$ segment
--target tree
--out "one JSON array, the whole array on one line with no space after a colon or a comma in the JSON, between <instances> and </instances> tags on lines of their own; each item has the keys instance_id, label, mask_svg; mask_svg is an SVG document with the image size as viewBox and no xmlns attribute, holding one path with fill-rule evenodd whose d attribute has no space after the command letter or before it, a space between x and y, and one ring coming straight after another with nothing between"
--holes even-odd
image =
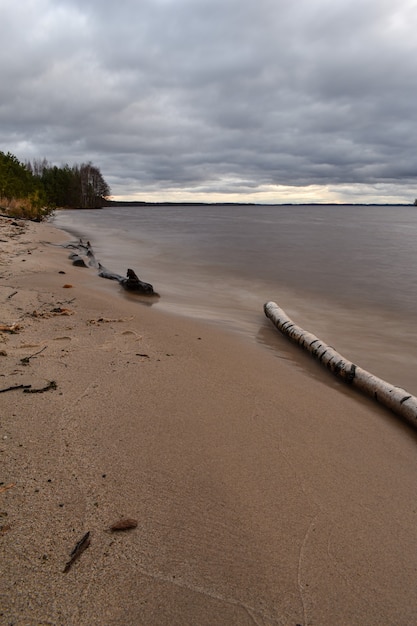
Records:
<instances>
[{"instance_id":1,"label":"tree","mask_svg":"<svg viewBox=\"0 0 417 626\"><path fill-rule=\"evenodd\" d=\"M56 166L45 166L42 172L41 179L45 189L49 202L58 207L85 208L94 208L102 206L104 201L110 194L110 189L108 185L105 181L99 169L90 162L80 166L75 164L71 167L67 164L59 168Z\"/></svg>"},{"instance_id":2,"label":"tree","mask_svg":"<svg viewBox=\"0 0 417 626\"><path fill-rule=\"evenodd\" d=\"M99 169L90 162L70 167L67 163L60 167L50 165L46 159L39 159L23 164L15 156L10 153L5 154L0 151L0 206L9 212L13 209L15 215L21 214L27 217L41 217L49 213L56 207L83 208L93 208L103 206L110 193L110 189Z\"/></svg>"},{"instance_id":3,"label":"tree","mask_svg":"<svg viewBox=\"0 0 417 626\"><path fill-rule=\"evenodd\" d=\"M27 217L33 219L42 219L48 212L45 192L41 183L25 165L9 152L6 154L0 151L0 207L7 212L16 216Z\"/></svg>"},{"instance_id":4,"label":"tree","mask_svg":"<svg viewBox=\"0 0 417 626\"><path fill-rule=\"evenodd\" d=\"M56 207L67 207L76 206L74 189L75 189L73 170L67 165L60 168L56 166L48 166L43 169L40 179L44 188L49 204Z\"/></svg>"},{"instance_id":5,"label":"tree","mask_svg":"<svg viewBox=\"0 0 417 626\"><path fill-rule=\"evenodd\" d=\"M90 162L89 163L80 165L79 173L80 177L81 207L87 207L92 208L101 206L103 202L110 194L110 189L102 176L101 171Z\"/></svg>"},{"instance_id":6,"label":"tree","mask_svg":"<svg viewBox=\"0 0 417 626\"><path fill-rule=\"evenodd\" d=\"M32 191L33 185L33 177L23 164L13 155L9 152L6 154L0 151L0 198L10 200L17 197L25 197Z\"/></svg>"}]
</instances>

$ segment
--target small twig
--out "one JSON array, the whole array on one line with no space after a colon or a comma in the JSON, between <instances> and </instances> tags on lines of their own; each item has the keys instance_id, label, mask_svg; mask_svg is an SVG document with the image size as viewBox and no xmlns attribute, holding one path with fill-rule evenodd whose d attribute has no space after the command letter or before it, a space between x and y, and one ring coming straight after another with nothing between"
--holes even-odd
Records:
<instances>
[{"instance_id":1,"label":"small twig","mask_svg":"<svg viewBox=\"0 0 417 626\"><path fill-rule=\"evenodd\" d=\"M16 483L12 483L4 486L0 486L0 493L4 492L12 488L16 485Z\"/></svg>"},{"instance_id":2,"label":"small twig","mask_svg":"<svg viewBox=\"0 0 417 626\"><path fill-rule=\"evenodd\" d=\"M14 292L8 295L7 298L7 299L11 299L12 297L18 293L18 291L14 291Z\"/></svg>"},{"instance_id":3,"label":"small twig","mask_svg":"<svg viewBox=\"0 0 417 626\"><path fill-rule=\"evenodd\" d=\"M90 531L88 531L81 539L76 545L70 554L70 559L66 564L64 568L63 573L68 572L72 565L79 556L87 549L90 544Z\"/></svg>"},{"instance_id":4,"label":"small twig","mask_svg":"<svg viewBox=\"0 0 417 626\"><path fill-rule=\"evenodd\" d=\"M19 385L12 386L2 389L0 389L0 393L1 393L17 389L23 389L24 391L28 391L31 387L31 385L25 385L21 384Z\"/></svg>"},{"instance_id":5,"label":"small twig","mask_svg":"<svg viewBox=\"0 0 417 626\"><path fill-rule=\"evenodd\" d=\"M57 385L55 381L50 381L45 387L36 389L28 388L24 388L24 393L42 393L47 391L51 389L56 389ZM31 385L27 386L31 388Z\"/></svg>"},{"instance_id":6,"label":"small twig","mask_svg":"<svg viewBox=\"0 0 417 626\"><path fill-rule=\"evenodd\" d=\"M14 334L16 333L21 329L20 324L16 322L10 325L0 324L0 331L5 332L13 333Z\"/></svg>"},{"instance_id":7,"label":"small twig","mask_svg":"<svg viewBox=\"0 0 417 626\"><path fill-rule=\"evenodd\" d=\"M24 358L20 359L21 363L25 365L29 364L30 359L33 358L41 353L45 350L46 350L47 346L45 346L40 350L38 351L33 354L26 357L22 357Z\"/></svg>"}]
</instances>

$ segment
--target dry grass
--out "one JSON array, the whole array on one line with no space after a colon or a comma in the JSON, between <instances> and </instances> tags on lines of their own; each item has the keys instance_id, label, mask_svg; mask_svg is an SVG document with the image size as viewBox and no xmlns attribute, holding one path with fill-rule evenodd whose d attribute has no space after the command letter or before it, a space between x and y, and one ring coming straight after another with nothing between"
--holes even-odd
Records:
<instances>
[{"instance_id":1,"label":"dry grass","mask_svg":"<svg viewBox=\"0 0 417 626\"><path fill-rule=\"evenodd\" d=\"M34 220L35 221L41 221L47 217L52 211L52 209L47 207L40 207L35 205L30 198L12 199L4 198L0 197L0 210L3 214L11 217Z\"/></svg>"}]
</instances>

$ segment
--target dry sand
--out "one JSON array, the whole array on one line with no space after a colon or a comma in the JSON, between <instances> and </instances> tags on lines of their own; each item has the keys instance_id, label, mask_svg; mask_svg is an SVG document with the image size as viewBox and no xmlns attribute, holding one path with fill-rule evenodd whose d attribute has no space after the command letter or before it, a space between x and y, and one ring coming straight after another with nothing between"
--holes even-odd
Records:
<instances>
[{"instance_id":1,"label":"dry sand","mask_svg":"<svg viewBox=\"0 0 417 626\"><path fill-rule=\"evenodd\" d=\"M92 270L71 266L67 251L41 241L67 242L68 237L47 224L26 223L22 227L0 220L0 324L18 324L15 333L0 331L0 390L18 384L41 390L54 380L57 386L41 393L26 393L23 388L0 393L0 543L0 624L15 625L258 625L408 625L417 623L417 493L416 432L386 410L328 380L328 374L314 377L264 348L190 320L162 315L157 309L120 296L118 284L98 278ZM88 530L92 541L66 574L62 572L71 551ZM122 517L136 518L137 528L111 534L108 526Z\"/></svg>"}]
</instances>

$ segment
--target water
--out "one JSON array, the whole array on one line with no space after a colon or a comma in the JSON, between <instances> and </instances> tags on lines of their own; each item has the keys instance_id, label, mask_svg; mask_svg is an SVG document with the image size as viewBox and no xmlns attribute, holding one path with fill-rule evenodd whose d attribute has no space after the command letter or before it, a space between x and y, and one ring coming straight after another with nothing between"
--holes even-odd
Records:
<instances>
[{"instance_id":1,"label":"water","mask_svg":"<svg viewBox=\"0 0 417 626\"><path fill-rule=\"evenodd\" d=\"M200 318L242 334L284 358L300 364L294 347L276 331L263 314L263 303L273 299L298 324L327 342L346 357L377 375L417 395L417 209L413 207L323 206L216 206L198 207L182 206L130 207L58 212L54 219L55 225L74 235L89 238L99 260L110 270L122 274L131 266L143 280L152 283L162 297L152 305L166 311ZM110 287L119 293L113 282Z\"/></svg>"}]
</instances>

